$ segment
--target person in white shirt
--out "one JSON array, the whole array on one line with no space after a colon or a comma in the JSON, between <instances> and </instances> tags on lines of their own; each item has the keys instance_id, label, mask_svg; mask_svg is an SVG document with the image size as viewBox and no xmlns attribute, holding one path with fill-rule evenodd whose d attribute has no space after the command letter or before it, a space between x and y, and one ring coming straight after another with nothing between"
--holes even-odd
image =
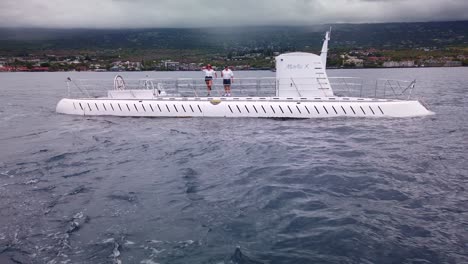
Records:
<instances>
[{"instance_id":1,"label":"person in white shirt","mask_svg":"<svg viewBox=\"0 0 468 264\"><path fill-rule=\"evenodd\" d=\"M234 75L232 71L226 65L224 69L221 73L222 78L223 76L223 83L225 91L224 97L225 96L231 96L231 85L234 81L233 77Z\"/></svg>"},{"instance_id":2,"label":"person in white shirt","mask_svg":"<svg viewBox=\"0 0 468 264\"><path fill-rule=\"evenodd\" d=\"M213 70L211 65L209 63L207 66L202 69L205 74L205 82L207 86L208 93L207 96L211 96L210 95L212 89L213 79L213 75L216 79L217 78L217 74L216 71Z\"/></svg>"}]
</instances>

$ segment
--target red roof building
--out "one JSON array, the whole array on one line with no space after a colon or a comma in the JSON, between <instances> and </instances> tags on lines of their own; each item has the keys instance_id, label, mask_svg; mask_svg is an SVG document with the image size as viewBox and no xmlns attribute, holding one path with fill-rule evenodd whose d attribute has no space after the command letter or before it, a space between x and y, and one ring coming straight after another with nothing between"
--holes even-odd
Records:
<instances>
[{"instance_id":1,"label":"red roof building","mask_svg":"<svg viewBox=\"0 0 468 264\"><path fill-rule=\"evenodd\" d=\"M45 72L49 71L49 67L33 67L31 70L31 71L36 72Z\"/></svg>"}]
</instances>

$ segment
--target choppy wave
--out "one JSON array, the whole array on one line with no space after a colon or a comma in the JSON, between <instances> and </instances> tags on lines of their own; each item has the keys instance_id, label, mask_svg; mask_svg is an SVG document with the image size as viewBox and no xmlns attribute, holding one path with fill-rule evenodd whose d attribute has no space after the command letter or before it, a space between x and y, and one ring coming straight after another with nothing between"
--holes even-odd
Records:
<instances>
[{"instance_id":1,"label":"choppy wave","mask_svg":"<svg viewBox=\"0 0 468 264\"><path fill-rule=\"evenodd\" d=\"M416 75L423 94L436 116L406 119L352 119L297 120L241 119L160 119L63 116L52 111L61 95L62 74L1 75L2 82L16 89L6 89L0 100L0 263L320 263L468 263L466 232L468 224L466 125L467 69L451 69L333 71L329 74L382 75L398 79L410 73ZM46 91L32 90L29 97L21 96L38 81ZM450 90L444 83L450 79Z\"/></svg>"}]
</instances>

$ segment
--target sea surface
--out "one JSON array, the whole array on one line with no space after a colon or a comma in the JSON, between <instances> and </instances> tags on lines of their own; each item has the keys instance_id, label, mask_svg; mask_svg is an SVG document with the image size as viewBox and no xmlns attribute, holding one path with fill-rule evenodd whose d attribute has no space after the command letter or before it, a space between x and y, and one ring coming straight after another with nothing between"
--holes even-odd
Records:
<instances>
[{"instance_id":1,"label":"sea surface","mask_svg":"<svg viewBox=\"0 0 468 264\"><path fill-rule=\"evenodd\" d=\"M166 263L419 263L468 263L468 68L330 70L328 75L382 78L417 79L416 93L436 115L426 117L394 119L390 118L375 119L347 118L299 120L197 118L139 118L70 116L55 113L55 105L66 93L65 78L109 79L111 83L114 73L0 73L0 263L139 263L143 264ZM140 72L120 74L127 78L154 77L203 77L197 72ZM236 72L236 77L275 76L273 72Z\"/></svg>"}]
</instances>

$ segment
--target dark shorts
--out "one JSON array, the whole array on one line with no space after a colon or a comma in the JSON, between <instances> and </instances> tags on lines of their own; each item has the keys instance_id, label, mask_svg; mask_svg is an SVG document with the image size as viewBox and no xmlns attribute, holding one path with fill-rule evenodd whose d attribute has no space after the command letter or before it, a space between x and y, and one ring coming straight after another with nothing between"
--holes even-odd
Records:
<instances>
[{"instance_id":1,"label":"dark shorts","mask_svg":"<svg viewBox=\"0 0 468 264\"><path fill-rule=\"evenodd\" d=\"M214 78L211 76L206 76L205 79L206 83L208 81L210 81Z\"/></svg>"},{"instance_id":2,"label":"dark shorts","mask_svg":"<svg viewBox=\"0 0 468 264\"><path fill-rule=\"evenodd\" d=\"M226 85L231 85L231 79L223 79L223 84Z\"/></svg>"}]
</instances>

